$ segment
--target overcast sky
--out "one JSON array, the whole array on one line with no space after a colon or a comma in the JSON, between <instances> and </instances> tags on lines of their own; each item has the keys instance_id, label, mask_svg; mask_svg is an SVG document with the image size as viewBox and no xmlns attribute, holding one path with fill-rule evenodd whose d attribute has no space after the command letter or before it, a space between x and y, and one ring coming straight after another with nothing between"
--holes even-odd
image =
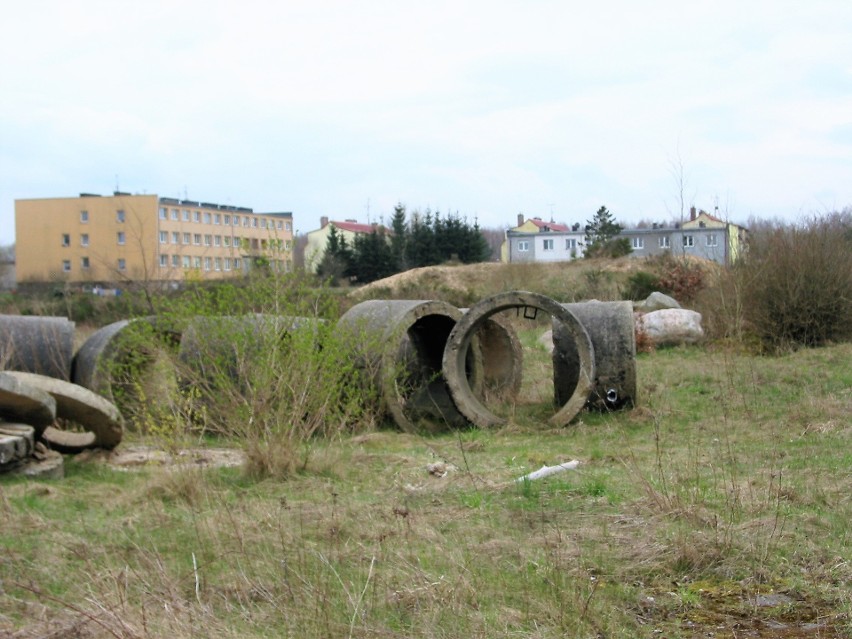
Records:
<instances>
[{"instance_id":1,"label":"overcast sky","mask_svg":"<svg viewBox=\"0 0 852 639\"><path fill-rule=\"evenodd\" d=\"M518 212L569 223L586 221L603 204L624 224L678 217L681 174L686 202L741 223L751 216L790 218L852 206L852 4L849 0L669 2L469 1L214 1L28 0L5 5L0 50L0 244L14 242L14 200L120 190L250 207L259 212L292 211L298 231L317 229L320 216L387 222L395 204L458 213L487 227L514 225Z\"/></svg>"}]
</instances>

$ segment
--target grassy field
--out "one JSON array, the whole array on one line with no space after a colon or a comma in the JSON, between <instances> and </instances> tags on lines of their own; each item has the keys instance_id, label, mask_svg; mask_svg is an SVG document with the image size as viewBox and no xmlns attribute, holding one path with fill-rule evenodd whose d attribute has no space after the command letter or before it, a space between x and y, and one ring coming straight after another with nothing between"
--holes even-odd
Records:
<instances>
[{"instance_id":1,"label":"grassy field","mask_svg":"<svg viewBox=\"0 0 852 639\"><path fill-rule=\"evenodd\" d=\"M846 344L763 358L709 348L672 348L638 356L640 406L629 412L583 415L571 426L556 430L525 417L497 431L470 430L428 438L380 430L317 444L308 469L286 481L248 479L241 469L168 464L118 470L98 459L67 459L64 481L2 479L0 497L0 637L539 637L852 637L852 448L852 345ZM537 481L514 481L531 470L576 458L581 467ZM161 443L131 438L125 443Z\"/></svg>"}]
</instances>

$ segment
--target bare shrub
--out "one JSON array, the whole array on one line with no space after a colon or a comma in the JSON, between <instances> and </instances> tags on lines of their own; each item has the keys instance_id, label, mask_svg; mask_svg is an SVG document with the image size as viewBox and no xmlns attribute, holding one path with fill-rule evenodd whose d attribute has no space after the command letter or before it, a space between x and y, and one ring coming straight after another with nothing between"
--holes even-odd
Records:
<instances>
[{"instance_id":1,"label":"bare shrub","mask_svg":"<svg viewBox=\"0 0 852 639\"><path fill-rule=\"evenodd\" d=\"M815 216L796 224L773 222L753 225L745 258L736 267L738 281L743 285L744 315L749 329L766 349L774 351L801 346L811 347L833 341L848 339L852 334L852 209Z\"/></svg>"}]
</instances>

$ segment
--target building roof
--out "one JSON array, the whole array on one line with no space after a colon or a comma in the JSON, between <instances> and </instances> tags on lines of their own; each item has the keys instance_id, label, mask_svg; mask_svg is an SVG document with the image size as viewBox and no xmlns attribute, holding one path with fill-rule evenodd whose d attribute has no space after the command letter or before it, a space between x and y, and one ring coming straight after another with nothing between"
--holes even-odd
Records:
<instances>
[{"instance_id":1,"label":"building roof","mask_svg":"<svg viewBox=\"0 0 852 639\"><path fill-rule=\"evenodd\" d=\"M530 222L540 229L540 231L569 231L572 229L566 225L553 222L548 222L544 221L539 218L533 218L526 221Z\"/></svg>"},{"instance_id":2,"label":"building roof","mask_svg":"<svg viewBox=\"0 0 852 639\"><path fill-rule=\"evenodd\" d=\"M378 227L371 224L363 224L355 222L343 221L345 222L332 221L328 224L332 224L339 229L355 233L371 233L374 231L378 230Z\"/></svg>"}]
</instances>

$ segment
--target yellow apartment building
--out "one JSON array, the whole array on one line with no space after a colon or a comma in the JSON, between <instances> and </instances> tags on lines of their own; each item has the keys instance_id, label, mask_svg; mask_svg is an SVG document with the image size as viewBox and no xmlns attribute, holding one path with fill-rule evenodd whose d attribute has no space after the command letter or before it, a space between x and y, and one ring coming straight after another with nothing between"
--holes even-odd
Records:
<instances>
[{"instance_id":1,"label":"yellow apartment building","mask_svg":"<svg viewBox=\"0 0 852 639\"><path fill-rule=\"evenodd\" d=\"M131 281L177 282L189 279L219 279L243 274L261 264L281 273L292 270L293 228L292 213L256 213L250 208L146 195L116 192L109 197L83 193L78 197L15 200L16 242L16 270L18 282L117 283Z\"/></svg>"}]
</instances>

